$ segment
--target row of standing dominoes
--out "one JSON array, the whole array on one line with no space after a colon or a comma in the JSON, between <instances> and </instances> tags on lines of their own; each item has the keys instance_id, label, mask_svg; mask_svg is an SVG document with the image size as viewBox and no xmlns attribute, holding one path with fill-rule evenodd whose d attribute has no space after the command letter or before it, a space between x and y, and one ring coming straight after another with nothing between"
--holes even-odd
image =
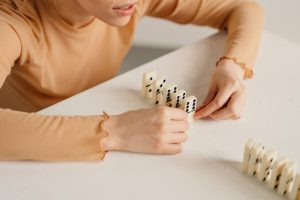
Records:
<instances>
[{"instance_id":1,"label":"row of standing dominoes","mask_svg":"<svg viewBox=\"0 0 300 200\"><path fill-rule=\"evenodd\" d=\"M142 89L142 95L146 97L151 100L151 102L157 105L166 106L183 109L188 114L189 120L190 121L192 121L196 110L197 101L197 97L191 96L187 97L187 95L186 91L182 90L178 90L178 86L175 84L167 84L167 82L166 78L162 77L157 77L157 75L156 71L151 71L143 74Z\"/></svg>"},{"instance_id":2,"label":"row of standing dominoes","mask_svg":"<svg viewBox=\"0 0 300 200\"><path fill-rule=\"evenodd\" d=\"M263 145L259 143L255 143L253 139L249 139L246 144L244 150L243 171L249 175L254 176L259 180L266 183L269 187L277 191L279 194L284 196L291 200L300 200L300 173L297 174L297 164L284 157L278 157L278 153L274 150L266 149Z\"/></svg>"}]
</instances>

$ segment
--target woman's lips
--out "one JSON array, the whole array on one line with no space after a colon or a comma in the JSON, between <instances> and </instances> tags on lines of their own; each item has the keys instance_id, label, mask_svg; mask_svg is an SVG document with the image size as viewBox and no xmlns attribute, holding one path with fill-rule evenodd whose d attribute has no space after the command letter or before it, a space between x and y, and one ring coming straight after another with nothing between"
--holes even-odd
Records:
<instances>
[{"instance_id":1,"label":"woman's lips","mask_svg":"<svg viewBox=\"0 0 300 200\"><path fill-rule=\"evenodd\" d=\"M125 16L132 15L135 10L136 4L137 3L130 3L132 4L121 5L123 6L114 7L113 10L119 14Z\"/></svg>"}]
</instances>

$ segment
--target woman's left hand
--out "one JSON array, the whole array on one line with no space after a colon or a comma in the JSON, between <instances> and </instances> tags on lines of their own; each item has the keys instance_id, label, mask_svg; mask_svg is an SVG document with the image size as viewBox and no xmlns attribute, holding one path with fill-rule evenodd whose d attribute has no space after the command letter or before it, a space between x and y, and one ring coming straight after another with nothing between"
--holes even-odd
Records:
<instances>
[{"instance_id":1,"label":"woman's left hand","mask_svg":"<svg viewBox=\"0 0 300 200\"><path fill-rule=\"evenodd\" d=\"M208 93L203 103L197 110L195 115L195 119L209 117L215 120L235 119L239 119L243 112L246 102L246 89L243 83L244 70L238 65L231 60L225 59L220 61L213 74L210 85Z\"/></svg>"}]
</instances>

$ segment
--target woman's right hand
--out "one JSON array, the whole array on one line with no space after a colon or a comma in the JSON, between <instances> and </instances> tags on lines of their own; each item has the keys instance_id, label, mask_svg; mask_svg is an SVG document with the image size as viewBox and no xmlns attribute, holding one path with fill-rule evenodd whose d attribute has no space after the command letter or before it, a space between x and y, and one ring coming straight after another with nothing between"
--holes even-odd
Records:
<instances>
[{"instance_id":1,"label":"woman's right hand","mask_svg":"<svg viewBox=\"0 0 300 200\"><path fill-rule=\"evenodd\" d=\"M110 119L104 123L104 129L110 134L105 138L103 139L102 144L105 150L110 151L116 150L119 151L126 151L143 153L166 154L176 154L181 152L182 148L182 143L186 141L188 137L186 133L189 127L187 114L182 110L176 108L162 107L155 107L157 108L144 109L126 112L120 115L110 116Z\"/></svg>"}]
</instances>

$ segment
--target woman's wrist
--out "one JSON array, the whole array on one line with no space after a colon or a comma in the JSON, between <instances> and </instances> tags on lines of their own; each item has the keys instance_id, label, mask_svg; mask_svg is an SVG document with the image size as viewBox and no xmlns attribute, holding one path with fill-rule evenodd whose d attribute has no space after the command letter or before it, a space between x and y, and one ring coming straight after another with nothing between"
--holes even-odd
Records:
<instances>
[{"instance_id":1,"label":"woman's wrist","mask_svg":"<svg viewBox=\"0 0 300 200\"><path fill-rule=\"evenodd\" d=\"M245 79L244 78L245 71L237 64L232 60L228 59L224 59L219 62L218 62L217 66L218 70L220 70L226 73L228 73L233 77L236 79L241 80Z\"/></svg>"},{"instance_id":2,"label":"woman's wrist","mask_svg":"<svg viewBox=\"0 0 300 200\"><path fill-rule=\"evenodd\" d=\"M121 138L117 137L119 136L118 132L122 130L120 130L119 121L119 116L117 115L113 115L115 116L110 116L110 119L106 120L103 125L103 127L108 134L108 136L102 139L102 146L105 151L119 150L123 149L121 147L122 145Z\"/></svg>"}]
</instances>

